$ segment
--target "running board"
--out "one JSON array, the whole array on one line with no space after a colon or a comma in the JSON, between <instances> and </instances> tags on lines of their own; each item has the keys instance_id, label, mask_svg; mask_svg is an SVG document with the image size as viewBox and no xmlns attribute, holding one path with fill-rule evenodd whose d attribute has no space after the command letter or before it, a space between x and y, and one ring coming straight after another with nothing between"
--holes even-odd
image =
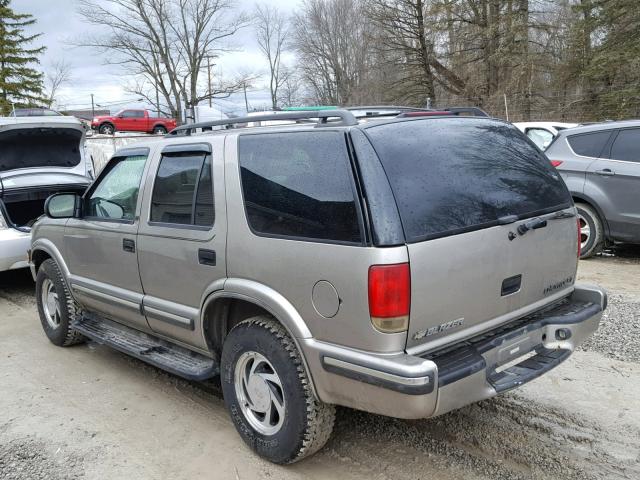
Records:
<instances>
[{"instance_id":1,"label":"running board","mask_svg":"<svg viewBox=\"0 0 640 480\"><path fill-rule=\"evenodd\" d=\"M215 360L147 334L103 318L91 315L83 315L81 319L75 320L72 324L73 328L96 343L108 346L166 371L187 379L199 381L219 375L219 365Z\"/></svg>"}]
</instances>

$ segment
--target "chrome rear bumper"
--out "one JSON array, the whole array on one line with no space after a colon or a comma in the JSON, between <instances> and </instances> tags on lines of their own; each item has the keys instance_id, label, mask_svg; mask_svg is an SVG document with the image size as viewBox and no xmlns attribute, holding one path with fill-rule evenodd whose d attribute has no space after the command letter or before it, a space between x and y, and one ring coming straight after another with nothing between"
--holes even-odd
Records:
<instances>
[{"instance_id":1,"label":"chrome rear bumper","mask_svg":"<svg viewBox=\"0 0 640 480\"><path fill-rule=\"evenodd\" d=\"M577 286L569 297L493 330L428 355L414 356L404 353L387 355L358 351L309 339L299 340L312 376L316 392L321 401L400 418L424 418L441 414L519 386L540 376L561 363L597 329L602 313L607 305L607 295L601 288L593 286Z\"/></svg>"}]
</instances>

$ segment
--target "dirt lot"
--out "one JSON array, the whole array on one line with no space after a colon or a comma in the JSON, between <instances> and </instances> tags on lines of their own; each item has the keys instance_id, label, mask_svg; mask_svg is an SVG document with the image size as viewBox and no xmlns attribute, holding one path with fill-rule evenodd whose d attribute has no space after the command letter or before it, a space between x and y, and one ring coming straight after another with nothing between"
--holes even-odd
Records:
<instances>
[{"instance_id":1,"label":"dirt lot","mask_svg":"<svg viewBox=\"0 0 640 480\"><path fill-rule=\"evenodd\" d=\"M344 479L530 479L640 478L640 250L580 262L579 280L605 285L611 295L610 307L597 335L568 361L545 376L516 391L431 420L403 421L340 409L337 425L329 445L313 458L291 467L277 467L255 457L242 443L228 418L216 383L191 384L105 348L90 344L63 350L51 345L42 334L33 299L33 286L27 273L0 274L0 479L165 479L339 478Z\"/></svg>"}]
</instances>

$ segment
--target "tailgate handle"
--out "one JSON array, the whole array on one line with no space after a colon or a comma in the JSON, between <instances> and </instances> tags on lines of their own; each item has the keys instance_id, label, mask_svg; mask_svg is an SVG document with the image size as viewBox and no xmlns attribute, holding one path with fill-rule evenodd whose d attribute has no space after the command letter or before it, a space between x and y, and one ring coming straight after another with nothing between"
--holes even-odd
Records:
<instances>
[{"instance_id":1,"label":"tailgate handle","mask_svg":"<svg viewBox=\"0 0 640 480\"><path fill-rule=\"evenodd\" d=\"M521 274L504 279L502 283L501 296L509 295L517 292L520 290L521 286L522 275Z\"/></svg>"},{"instance_id":2,"label":"tailgate handle","mask_svg":"<svg viewBox=\"0 0 640 480\"><path fill-rule=\"evenodd\" d=\"M542 228L547 226L547 221L540 218L535 218L531 220L518 226L517 230L520 235L524 235L527 231Z\"/></svg>"}]
</instances>

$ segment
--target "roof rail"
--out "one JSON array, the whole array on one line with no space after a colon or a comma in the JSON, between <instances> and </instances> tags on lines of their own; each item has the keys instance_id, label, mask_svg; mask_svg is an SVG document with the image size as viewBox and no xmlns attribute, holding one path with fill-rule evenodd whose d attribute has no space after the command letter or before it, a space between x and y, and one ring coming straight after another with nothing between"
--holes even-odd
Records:
<instances>
[{"instance_id":1,"label":"roof rail","mask_svg":"<svg viewBox=\"0 0 640 480\"><path fill-rule=\"evenodd\" d=\"M304 120L308 120L316 118L321 121L315 126L350 126L358 124L357 120L352 113L345 110L324 110L322 111L304 111L284 112L276 114L269 114L240 117L182 125L172 130L168 135L191 135L192 131L201 128L208 128L218 126L224 126L228 129L233 128L234 125L254 122L271 121L284 121L289 120L293 121ZM331 118L338 118L340 121L327 121Z\"/></svg>"}]
</instances>

